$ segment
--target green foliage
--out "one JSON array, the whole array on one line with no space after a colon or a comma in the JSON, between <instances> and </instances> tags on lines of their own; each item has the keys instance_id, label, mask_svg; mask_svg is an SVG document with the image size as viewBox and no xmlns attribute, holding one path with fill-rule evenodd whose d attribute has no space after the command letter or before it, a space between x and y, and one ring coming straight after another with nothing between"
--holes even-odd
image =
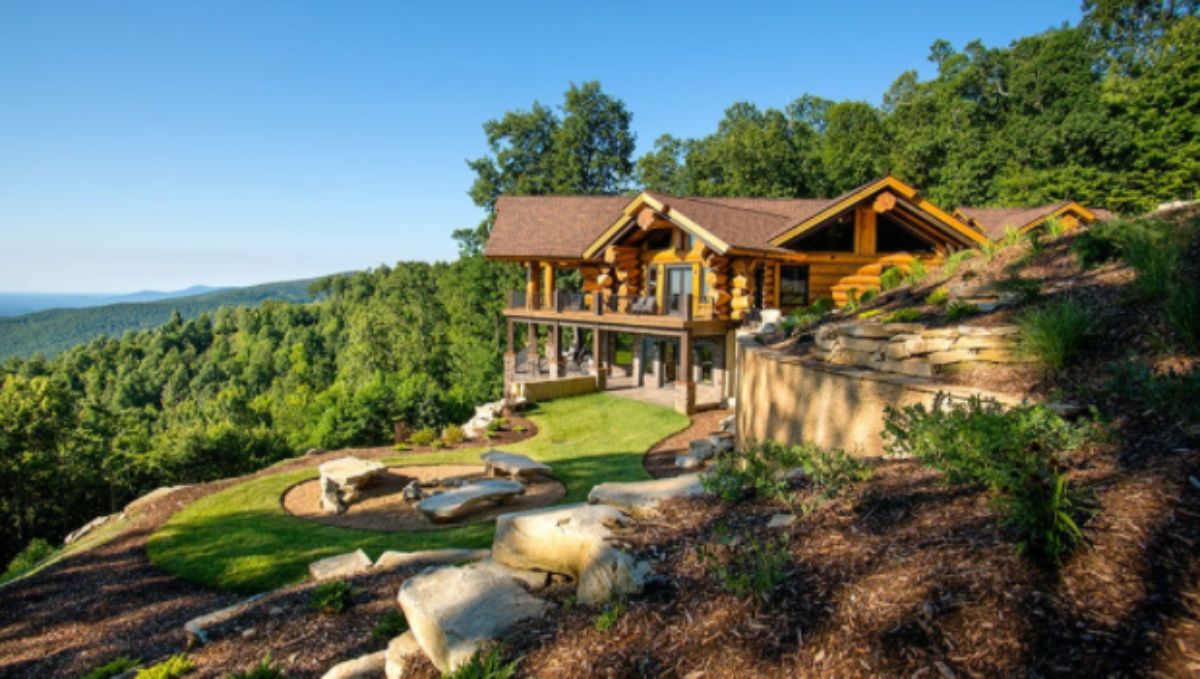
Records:
<instances>
[{"instance_id":1,"label":"green foliage","mask_svg":"<svg viewBox=\"0 0 1200 679\"><path fill-rule=\"evenodd\" d=\"M996 255L1004 245L1003 240L997 243L987 242L980 244L979 251L985 262L989 262L993 261Z\"/></svg>"},{"instance_id":2,"label":"green foliage","mask_svg":"<svg viewBox=\"0 0 1200 679\"><path fill-rule=\"evenodd\" d=\"M394 609L388 610L372 628L371 633L373 638L381 640L389 640L404 633L409 627L406 619L404 615L401 611Z\"/></svg>"},{"instance_id":3,"label":"green foliage","mask_svg":"<svg viewBox=\"0 0 1200 679\"><path fill-rule=\"evenodd\" d=\"M1018 349L1021 354L1037 362L1049 371L1059 372L1073 362L1085 348L1092 329L1092 323L1088 311L1081 304L1071 301L1064 301L1028 310L1016 320L1020 330L1018 338Z\"/></svg>"},{"instance_id":4,"label":"green foliage","mask_svg":"<svg viewBox=\"0 0 1200 679\"><path fill-rule=\"evenodd\" d=\"M1065 221L1057 217L1051 217L1045 221L1042 227L1049 238L1057 238L1063 235L1067 232L1067 226ZM1033 241L1040 244L1040 240L1034 235ZM1034 234L1039 230L1035 229L1030 232Z\"/></svg>"},{"instance_id":5,"label":"green foliage","mask_svg":"<svg viewBox=\"0 0 1200 679\"><path fill-rule=\"evenodd\" d=\"M1119 394L1123 401L1136 405L1136 409L1159 414L1170 422L1187 423L1200 421L1200 368L1194 368L1186 372L1173 371L1157 375L1142 361L1126 361L1107 366L1106 390L1111 394Z\"/></svg>"},{"instance_id":6,"label":"green foliage","mask_svg":"<svg viewBox=\"0 0 1200 679\"><path fill-rule=\"evenodd\" d=\"M886 310L881 308L877 308L862 312L857 314L857 318L863 320L867 320L884 314Z\"/></svg>"},{"instance_id":7,"label":"green foliage","mask_svg":"<svg viewBox=\"0 0 1200 679\"><path fill-rule=\"evenodd\" d=\"M149 667L138 670L135 675L135 679L175 679L183 676L195 669L195 665L186 654L181 653L172 656L164 661Z\"/></svg>"},{"instance_id":8,"label":"green foliage","mask_svg":"<svg viewBox=\"0 0 1200 679\"><path fill-rule=\"evenodd\" d=\"M1028 279L1017 276L1013 276L999 281L994 285L998 291L1014 293L1020 295L1022 303L1028 303L1033 301L1039 297L1041 293L1041 282L1036 279Z\"/></svg>"},{"instance_id":9,"label":"green foliage","mask_svg":"<svg viewBox=\"0 0 1200 679\"><path fill-rule=\"evenodd\" d=\"M122 655L92 670L84 675L82 679L109 679L125 673L137 667L141 664L141 660Z\"/></svg>"},{"instance_id":10,"label":"green foliage","mask_svg":"<svg viewBox=\"0 0 1200 679\"><path fill-rule=\"evenodd\" d=\"M812 444L788 446L775 442L768 441L749 445L744 452L721 456L708 474L700 479L706 491L714 493L727 502L736 502L748 496L780 500L790 500L788 485L783 476L788 470L802 469L807 480L818 491L818 498L823 501L836 497L854 483L868 479L872 473L867 466L840 450L827 451Z\"/></svg>"},{"instance_id":11,"label":"green foliage","mask_svg":"<svg viewBox=\"0 0 1200 679\"><path fill-rule=\"evenodd\" d=\"M781 321L781 328L789 335L817 323L828 313L833 310L833 301L827 298L819 298L809 305L795 309Z\"/></svg>"},{"instance_id":12,"label":"green foliage","mask_svg":"<svg viewBox=\"0 0 1200 679\"><path fill-rule=\"evenodd\" d=\"M1045 245L1041 237L1041 229L1031 229L1025 233L1024 238L1029 247L1029 254L1034 255L1041 253L1045 250Z\"/></svg>"},{"instance_id":13,"label":"green foliage","mask_svg":"<svg viewBox=\"0 0 1200 679\"><path fill-rule=\"evenodd\" d=\"M515 659L507 663L503 662L503 649L498 645L492 645L485 649L477 650L468 661L452 672L443 674L443 679L509 679L515 675L520 659Z\"/></svg>"},{"instance_id":14,"label":"green foliage","mask_svg":"<svg viewBox=\"0 0 1200 679\"><path fill-rule=\"evenodd\" d=\"M911 307L906 307L893 310L881 319L886 323L906 323L915 321L920 318L922 314L919 309Z\"/></svg>"},{"instance_id":15,"label":"green foliage","mask_svg":"<svg viewBox=\"0 0 1200 679\"><path fill-rule=\"evenodd\" d=\"M928 271L924 262L919 258L914 258L909 265L908 270L903 279L903 284L913 286L923 282L928 275Z\"/></svg>"},{"instance_id":16,"label":"green foliage","mask_svg":"<svg viewBox=\"0 0 1200 679\"><path fill-rule=\"evenodd\" d=\"M904 273L897 267L888 267L880 276L880 286L883 291L888 291L900 287L904 281Z\"/></svg>"},{"instance_id":17,"label":"green foliage","mask_svg":"<svg viewBox=\"0 0 1200 679\"><path fill-rule=\"evenodd\" d=\"M784 534L762 538L741 536L733 533L723 525L718 525L716 529L717 545L711 549L702 544L697 546L697 556L708 574L718 581L724 589L738 596L750 595L762 603L769 601L770 596L786 577L791 561L788 536Z\"/></svg>"},{"instance_id":18,"label":"green foliage","mask_svg":"<svg viewBox=\"0 0 1200 679\"><path fill-rule=\"evenodd\" d=\"M984 485L992 495L992 504L1004 524L1016 534L1018 550L1052 562L1061 561L1083 538L1076 522L1080 505L1078 493L1072 491L1055 455L1077 448L1089 439L1092 429L1087 425L1072 425L1041 405L1023 405L1006 411L998 405L973 398L966 404L952 404L940 393L930 410L921 404L898 410L888 407L884 434L885 448L890 455L910 456L942 472L950 485Z\"/></svg>"},{"instance_id":19,"label":"green foliage","mask_svg":"<svg viewBox=\"0 0 1200 679\"><path fill-rule=\"evenodd\" d=\"M1126 223L1119 221L1097 222L1082 230L1072 243L1072 251L1076 256L1083 268L1089 269L1107 262L1116 260L1120 255L1119 237Z\"/></svg>"},{"instance_id":20,"label":"green foliage","mask_svg":"<svg viewBox=\"0 0 1200 679\"><path fill-rule=\"evenodd\" d=\"M929 293L925 298L924 302L929 305L940 306L946 304L949 300L950 297L948 289L944 287L938 287Z\"/></svg>"},{"instance_id":21,"label":"green foliage","mask_svg":"<svg viewBox=\"0 0 1200 679\"><path fill-rule=\"evenodd\" d=\"M624 601L619 600L609 603L600 614L594 619L594 627L598 632L605 633L613 628L626 611L626 605Z\"/></svg>"},{"instance_id":22,"label":"green foliage","mask_svg":"<svg viewBox=\"0 0 1200 679\"><path fill-rule=\"evenodd\" d=\"M979 250L969 249L955 252L949 255L940 269L943 276L949 277L956 273L963 263L980 255Z\"/></svg>"},{"instance_id":23,"label":"green foliage","mask_svg":"<svg viewBox=\"0 0 1200 679\"><path fill-rule=\"evenodd\" d=\"M951 300L946 307L946 315L949 320L954 321L960 320L977 315L981 312L980 308L975 304L959 300Z\"/></svg>"},{"instance_id":24,"label":"green foliage","mask_svg":"<svg viewBox=\"0 0 1200 679\"><path fill-rule=\"evenodd\" d=\"M437 431L431 427L426 427L413 432L410 436L409 441L413 446L427 446L437 439Z\"/></svg>"},{"instance_id":25,"label":"green foliage","mask_svg":"<svg viewBox=\"0 0 1200 679\"><path fill-rule=\"evenodd\" d=\"M1002 248L1008 248L1014 246L1022 240L1023 236L1019 229L1010 226L1005 228L1003 237L996 243Z\"/></svg>"},{"instance_id":26,"label":"green foliage","mask_svg":"<svg viewBox=\"0 0 1200 679\"><path fill-rule=\"evenodd\" d=\"M56 549L43 539L35 538L10 561L0 580L5 581L18 577L30 571L55 554Z\"/></svg>"},{"instance_id":27,"label":"green foliage","mask_svg":"<svg viewBox=\"0 0 1200 679\"><path fill-rule=\"evenodd\" d=\"M446 444L452 446L461 443L465 440L465 435L461 427L457 425L451 424L444 428L441 435L441 440Z\"/></svg>"},{"instance_id":28,"label":"green foliage","mask_svg":"<svg viewBox=\"0 0 1200 679\"><path fill-rule=\"evenodd\" d=\"M287 679L287 675L284 671L273 664L269 653L259 663L249 670L230 673L226 679Z\"/></svg>"},{"instance_id":29,"label":"green foliage","mask_svg":"<svg viewBox=\"0 0 1200 679\"><path fill-rule=\"evenodd\" d=\"M334 615L343 613L352 605L355 592L349 581L342 579L322 583L313 588L309 597L309 608L320 613Z\"/></svg>"}]
</instances>

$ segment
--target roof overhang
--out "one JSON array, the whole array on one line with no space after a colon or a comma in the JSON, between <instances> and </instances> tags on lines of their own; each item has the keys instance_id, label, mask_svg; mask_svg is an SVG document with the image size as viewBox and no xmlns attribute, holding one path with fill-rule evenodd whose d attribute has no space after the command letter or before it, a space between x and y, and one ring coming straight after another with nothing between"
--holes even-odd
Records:
<instances>
[{"instance_id":1,"label":"roof overhang","mask_svg":"<svg viewBox=\"0 0 1200 679\"><path fill-rule=\"evenodd\" d=\"M641 210L648 208L653 210L675 226L699 239L715 252L725 254L730 250L731 246L685 215L656 197L646 192L642 192L633 198L623 211L621 216L584 250L583 259L594 259L607 247L632 228L636 228L636 217Z\"/></svg>"},{"instance_id":2,"label":"roof overhang","mask_svg":"<svg viewBox=\"0 0 1200 679\"><path fill-rule=\"evenodd\" d=\"M1095 213L1075 201L1070 201L1051 212L1028 223L1019 227L1020 232L1024 233L1040 226L1050 220L1059 218L1069 213L1073 213L1086 223L1091 223L1097 220Z\"/></svg>"}]
</instances>

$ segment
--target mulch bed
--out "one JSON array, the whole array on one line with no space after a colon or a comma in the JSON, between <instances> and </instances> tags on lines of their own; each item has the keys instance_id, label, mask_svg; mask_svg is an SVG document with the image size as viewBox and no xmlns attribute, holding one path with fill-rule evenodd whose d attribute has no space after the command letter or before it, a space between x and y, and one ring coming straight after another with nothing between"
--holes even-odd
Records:
<instances>
[{"instance_id":1,"label":"mulch bed","mask_svg":"<svg viewBox=\"0 0 1200 679\"><path fill-rule=\"evenodd\" d=\"M309 480L293 486L285 492L282 501L284 509L294 516L324 524L347 528L384 531L428 531L495 520L502 513L528 510L553 504L567 494L565 486L553 479L540 475L525 483L525 493L456 521L434 522L416 509L415 504L403 500L402 491L410 482L456 481L469 482L486 478L482 465L413 465L400 467L388 467L387 472L362 491L360 496L340 515L325 514L320 507L320 479Z\"/></svg>"},{"instance_id":2,"label":"mulch bed","mask_svg":"<svg viewBox=\"0 0 1200 679\"><path fill-rule=\"evenodd\" d=\"M735 412L731 409L717 409L699 412L692 417L692 422L688 428L656 444L643 458L644 467L653 478L662 478L680 475L689 471L675 466L675 456L687 452L690 441L719 432L721 420Z\"/></svg>"}]
</instances>

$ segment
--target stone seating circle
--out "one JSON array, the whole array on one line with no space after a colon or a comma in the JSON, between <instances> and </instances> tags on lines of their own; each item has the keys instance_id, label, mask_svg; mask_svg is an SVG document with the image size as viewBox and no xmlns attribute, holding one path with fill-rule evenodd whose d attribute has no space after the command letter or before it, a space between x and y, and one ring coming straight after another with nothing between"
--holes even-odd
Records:
<instances>
[{"instance_id":1,"label":"stone seating circle","mask_svg":"<svg viewBox=\"0 0 1200 679\"><path fill-rule=\"evenodd\" d=\"M364 460L352 456L347 456L321 464L319 468L321 488L321 507L326 514L342 514L347 506L357 498L360 490L368 485L386 471L386 466L379 462Z\"/></svg>"}]
</instances>

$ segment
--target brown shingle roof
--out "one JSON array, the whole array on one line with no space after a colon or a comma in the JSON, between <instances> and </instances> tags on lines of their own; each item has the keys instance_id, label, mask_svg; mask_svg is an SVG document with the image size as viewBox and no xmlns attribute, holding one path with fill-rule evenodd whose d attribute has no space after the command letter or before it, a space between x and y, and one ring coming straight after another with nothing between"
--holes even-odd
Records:
<instances>
[{"instance_id":1,"label":"brown shingle roof","mask_svg":"<svg viewBox=\"0 0 1200 679\"><path fill-rule=\"evenodd\" d=\"M675 209L732 247L765 250L780 250L768 241L792 224L818 212L830 203L830 199L781 199L680 197L648 192L651 196Z\"/></svg>"},{"instance_id":2,"label":"brown shingle roof","mask_svg":"<svg viewBox=\"0 0 1200 679\"><path fill-rule=\"evenodd\" d=\"M492 257L523 257L578 258L589 245L621 216L623 210L632 198L628 196L500 196L497 201L495 222L484 253Z\"/></svg>"},{"instance_id":3,"label":"brown shingle roof","mask_svg":"<svg viewBox=\"0 0 1200 679\"><path fill-rule=\"evenodd\" d=\"M1008 208L992 207L988 208L972 207L959 207L957 211L979 226L989 238L996 240L1004 237L1008 228L1018 229L1049 215L1073 202L1065 201L1054 204L1025 208ZM1086 208L1097 216L1098 220L1103 221L1112 218L1113 214L1104 209Z\"/></svg>"}]
</instances>

